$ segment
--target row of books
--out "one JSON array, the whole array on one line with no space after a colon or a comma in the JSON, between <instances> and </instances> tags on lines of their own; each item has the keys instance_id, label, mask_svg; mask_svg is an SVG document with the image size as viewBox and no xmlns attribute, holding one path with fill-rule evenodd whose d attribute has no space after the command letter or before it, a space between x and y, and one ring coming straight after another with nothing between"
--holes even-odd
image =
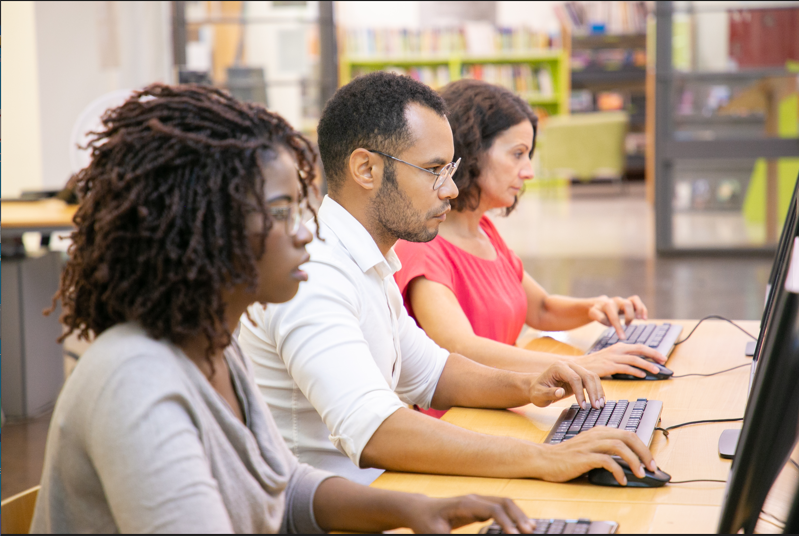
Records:
<instances>
[{"instance_id":1,"label":"row of books","mask_svg":"<svg viewBox=\"0 0 799 536\"><path fill-rule=\"evenodd\" d=\"M545 98L553 97L555 93L552 73L549 67L545 65L535 68L527 64L467 64L462 67L462 78L467 78L481 80L504 87L522 95L533 94Z\"/></svg>"},{"instance_id":2,"label":"row of books","mask_svg":"<svg viewBox=\"0 0 799 536\"><path fill-rule=\"evenodd\" d=\"M640 1L595 1L584 2L568 1L559 6L554 6L555 12L562 24L570 28L574 34L640 34L646 32L646 23L648 12L646 2Z\"/></svg>"},{"instance_id":3,"label":"row of books","mask_svg":"<svg viewBox=\"0 0 799 536\"><path fill-rule=\"evenodd\" d=\"M408 76L414 79L420 81L433 88L438 89L448 84L451 80L449 68L446 64L438 66L416 66L407 68L396 66L388 66L382 70ZM353 78L371 72L372 69L355 67L352 72Z\"/></svg>"},{"instance_id":4,"label":"row of books","mask_svg":"<svg viewBox=\"0 0 799 536\"><path fill-rule=\"evenodd\" d=\"M535 95L542 98L554 97L554 85L551 70L546 66L534 68L526 64L467 64L462 67L461 78L481 80L504 87L522 95ZM443 87L451 81L450 72L448 66L417 66L406 68L395 66L385 67L386 71L409 76L436 89ZM370 69L354 68L353 77L368 73Z\"/></svg>"},{"instance_id":5,"label":"row of books","mask_svg":"<svg viewBox=\"0 0 799 536\"><path fill-rule=\"evenodd\" d=\"M624 110L628 112L632 118L638 118L643 116L646 107L645 94L637 92L606 90L594 92L587 89L573 89L570 95L569 107L572 112L579 113L598 111L611 111Z\"/></svg>"},{"instance_id":6,"label":"row of books","mask_svg":"<svg viewBox=\"0 0 799 536\"><path fill-rule=\"evenodd\" d=\"M642 48L631 49L613 48L595 50L585 49L573 50L571 60L571 70L578 71L589 69L595 69L609 71L619 70L623 68L638 68L642 69L646 68L647 61L646 50Z\"/></svg>"},{"instance_id":7,"label":"row of books","mask_svg":"<svg viewBox=\"0 0 799 536\"><path fill-rule=\"evenodd\" d=\"M557 39L545 32L536 31L529 28L497 28L483 24L470 24L457 28L438 28L418 30L400 29L350 29L345 32L343 49L347 55L358 57L402 57L425 56L445 56L453 54L523 53L561 46Z\"/></svg>"}]
</instances>

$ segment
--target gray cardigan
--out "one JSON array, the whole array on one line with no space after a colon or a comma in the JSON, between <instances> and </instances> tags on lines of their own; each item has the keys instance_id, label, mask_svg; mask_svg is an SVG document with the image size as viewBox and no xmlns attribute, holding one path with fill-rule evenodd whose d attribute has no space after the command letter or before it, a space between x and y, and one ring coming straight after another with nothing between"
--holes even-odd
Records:
<instances>
[{"instance_id":1,"label":"gray cardigan","mask_svg":"<svg viewBox=\"0 0 799 536\"><path fill-rule=\"evenodd\" d=\"M47 439L44 469L31 531L42 533L110 532L271 533L278 531L296 533L321 532L313 516L313 496L319 484L332 475L299 463L286 446L253 381L251 367L235 342L225 352L235 390L244 410L246 426L240 422L196 366L183 352L169 342L152 340L137 324L122 324L101 334L79 361L57 401Z\"/></svg>"}]
</instances>

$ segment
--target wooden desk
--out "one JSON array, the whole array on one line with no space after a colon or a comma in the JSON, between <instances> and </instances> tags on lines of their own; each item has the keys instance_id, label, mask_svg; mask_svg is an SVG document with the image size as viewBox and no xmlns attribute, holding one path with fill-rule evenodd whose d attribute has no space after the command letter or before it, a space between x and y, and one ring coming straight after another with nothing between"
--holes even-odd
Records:
<instances>
[{"instance_id":1,"label":"wooden desk","mask_svg":"<svg viewBox=\"0 0 799 536\"><path fill-rule=\"evenodd\" d=\"M77 205L68 205L59 199L47 199L36 201L24 202L20 201L8 202L0 202L0 226L5 234L10 233L18 233L34 231L39 232L51 232L72 229L73 225L72 219L77 209Z\"/></svg>"},{"instance_id":2,"label":"wooden desk","mask_svg":"<svg viewBox=\"0 0 799 536\"><path fill-rule=\"evenodd\" d=\"M585 478L560 484L528 479L502 479L413 474L386 472L371 485L379 488L421 493L440 497L476 493L509 497L518 501L531 516L580 518L618 521L622 532L714 532L720 515L725 483L687 483L649 489L608 488L590 485ZM717 376L680 378L658 382L606 380L602 383L609 400L646 398L664 401L661 427L695 420L742 417L745 409L750 368L744 367ZM667 440L661 432L656 432L651 447L659 466L676 481L696 479L728 479L731 462L718 457L717 443L720 433L726 428L740 428L741 423L719 423L691 426L673 430ZM677 375L714 372L752 361L743 354L747 336L726 322L706 320L687 342L676 347L667 364ZM486 410L453 408L442 419L464 428L488 434L511 436L539 443L543 441L563 408L573 404L571 398L545 409L530 405L510 410ZM568 333L532 340L526 348L564 354L580 354L594 342L604 328L596 323ZM790 498L798 477L793 475L782 488L782 495ZM757 334L759 322L745 321L738 323L752 334ZM696 325L696 321L671 321L683 325L683 338ZM460 530L474 532L478 527L473 525Z\"/></svg>"}]
</instances>

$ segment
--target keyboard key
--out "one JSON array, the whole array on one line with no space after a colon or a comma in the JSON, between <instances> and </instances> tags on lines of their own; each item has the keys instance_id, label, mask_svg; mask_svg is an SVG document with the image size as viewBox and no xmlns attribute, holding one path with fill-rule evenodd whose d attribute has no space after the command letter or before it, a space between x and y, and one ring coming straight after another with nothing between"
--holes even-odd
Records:
<instances>
[{"instance_id":1,"label":"keyboard key","mask_svg":"<svg viewBox=\"0 0 799 536\"><path fill-rule=\"evenodd\" d=\"M627 338L625 342L629 344L633 344L637 343L638 338L643 331L645 327L644 325L637 325L629 327L633 328L626 332Z\"/></svg>"},{"instance_id":2,"label":"keyboard key","mask_svg":"<svg viewBox=\"0 0 799 536\"><path fill-rule=\"evenodd\" d=\"M644 325L644 329L640 332L636 340L636 344L644 344L648 339L651 335L655 329L656 325L654 324L647 324L649 325Z\"/></svg>"}]
</instances>

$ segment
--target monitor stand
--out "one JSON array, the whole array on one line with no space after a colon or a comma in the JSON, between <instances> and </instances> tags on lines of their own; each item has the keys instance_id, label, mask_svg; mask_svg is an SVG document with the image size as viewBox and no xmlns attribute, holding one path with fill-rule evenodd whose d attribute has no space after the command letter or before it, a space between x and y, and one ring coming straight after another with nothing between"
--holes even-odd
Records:
<instances>
[{"instance_id":1,"label":"monitor stand","mask_svg":"<svg viewBox=\"0 0 799 536\"><path fill-rule=\"evenodd\" d=\"M723 459L733 459L735 454L740 434L740 429L727 429L721 433L718 443L719 456Z\"/></svg>"}]
</instances>

